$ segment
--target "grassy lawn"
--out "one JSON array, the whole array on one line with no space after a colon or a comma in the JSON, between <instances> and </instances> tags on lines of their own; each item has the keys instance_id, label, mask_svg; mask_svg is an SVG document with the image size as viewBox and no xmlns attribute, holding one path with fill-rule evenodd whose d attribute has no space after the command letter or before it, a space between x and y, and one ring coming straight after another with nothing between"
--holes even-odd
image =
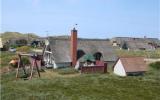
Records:
<instances>
[{"instance_id":1,"label":"grassy lawn","mask_svg":"<svg viewBox=\"0 0 160 100\"><path fill-rule=\"evenodd\" d=\"M70 77L66 77L56 76L56 74L53 74L53 77L48 77L34 78L31 80L26 80L18 79L20 80L15 80L15 72L8 73L2 74L1 79L1 94L2 100L55 100L136 100L160 100L160 74L158 71L152 70L150 72L146 73L146 75L145 76L133 77L119 77L112 74L83 74Z\"/></svg>"},{"instance_id":2,"label":"grassy lawn","mask_svg":"<svg viewBox=\"0 0 160 100\"><path fill-rule=\"evenodd\" d=\"M2 51L0 54L1 55L0 58L0 67L4 67L8 66L8 65L12 58L13 57L16 55L15 53L6 51Z\"/></svg>"},{"instance_id":3,"label":"grassy lawn","mask_svg":"<svg viewBox=\"0 0 160 100\"><path fill-rule=\"evenodd\" d=\"M160 70L151 69L143 76L133 77L135 76L125 77L118 77L111 73L105 74L80 74L72 69L63 69L55 70L49 69L51 70L46 70L46 72L41 73L42 77L41 78L37 78L35 77L31 80L15 79L15 71L10 72L1 74L1 100L160 100ZM13 56L12 52L9 56ZM5 58L5 54L1 54L4 56ZM5 59L9 59L10 57L6 58ZM4 59L2 56L1 59Z\"/></svg>"}]
</instances>

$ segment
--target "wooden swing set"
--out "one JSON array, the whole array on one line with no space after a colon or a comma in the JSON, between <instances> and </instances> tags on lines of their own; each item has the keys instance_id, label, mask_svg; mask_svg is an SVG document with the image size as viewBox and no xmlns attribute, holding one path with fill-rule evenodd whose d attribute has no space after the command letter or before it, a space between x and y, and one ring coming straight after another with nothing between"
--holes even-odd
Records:
<instances>
[{"instance_id":1,"label":"wooden swing set","mask_svg":"<svg viewBox=\"0 0 160 100\"><path fill-rule=\"evenodd\" d=\"M49 62L53 60L54 59L50 58L52 54L53 53L46 53L49 51L46 50L48 45L49 45L49 41L47 39L45 42L45 45L43 49L42 54L39 54L39 55L36 53L32 54L28 54L20 53L18 55L19 59L18 62L18 66L16 74L16 78L20 78L19 75L19 69L22 68L23 70L24 75L28 76L27 77L27 79L32 79L33 75L33 71L35 67L36 69L36 70L38 74L39 78L41 76L40 73L39 67L41 67L41 65L42 63L44 67L46 65L49 63L45 61L45 57L43 56L47 55L47 57L49 60ZM29 67L30 71L28 72L30 72L29 77L26 70L26 66L24 64L24 60L23 62L22 57L28 57L30 60L30 69ZM48 57L49 55L49 59ZM38 66L39 64L40 66Z\"/></svg>"},{"instance_id":2,"label":"wooden swing set","mask_svg":"<svg viewBox=\"0 0 160 100\"><path fill-rule=\"evenodd\" d=\"M22 59L22 57L29 57L31 62L30 69L30 75L28 79L32 79L33 75L33 71L34 67L35 67L38 73L39 78L40 76L40 72L38 66L38 61L42 60L41 59L41 56L39 55L25 54L18 54L19 59L18 64L17 72L16 73L16 78L19 78L19 71L20 67L23 69L24 75L27 75L26 69L24 63Z\"/></svg>"}]
</instances>

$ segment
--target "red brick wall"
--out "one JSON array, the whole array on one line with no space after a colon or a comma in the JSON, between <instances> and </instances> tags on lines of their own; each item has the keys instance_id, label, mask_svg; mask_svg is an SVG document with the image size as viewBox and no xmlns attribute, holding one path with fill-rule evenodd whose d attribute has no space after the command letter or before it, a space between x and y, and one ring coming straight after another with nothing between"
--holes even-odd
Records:
<instances>
[{"instance_id":1,"label":"red brick wall","mask_svg":"<svg viewBox=\"0 0 160 100\"><path fill-rule=\"evenodd\" d=\"M77 30L75 30L75 27L71 32L71 56L72 66L75 66L77 61Z\"/></svg>"}]
</instances>

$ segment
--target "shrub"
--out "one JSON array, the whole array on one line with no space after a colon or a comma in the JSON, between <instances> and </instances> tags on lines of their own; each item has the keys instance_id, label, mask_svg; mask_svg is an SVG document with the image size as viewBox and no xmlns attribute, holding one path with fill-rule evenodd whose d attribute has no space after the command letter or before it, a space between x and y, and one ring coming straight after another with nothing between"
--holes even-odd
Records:
<instances>
[{"instance_id":1,"label":"shrub","mask_svg":"<svg viewBox=\"0 0 160 100\"><path fill-rule=\"evenodd\" d=\"M23 57L22 60L24 65L29 65L30 63L29 59L27 58L29 57Z\"/></svg>"},{"instance_id":2,"label":"shrub","mask_svg":"<svg viewBox=\"0 0 160 100\"><path fill-rule=\"evenodd\" d=\"M156 61L158 62L151 63L150 66L151 67L154 69L159 70L160 70L160 61Z\"/></svg>"},{"instance_id":3,"label":"shrub","mask_svg":"<svg viewBox=\"0 0 160 100\"><path fill-rule=\"evenodd\" d=\"M16 45L10 45L10 47L15 48L19 47Z\"/></svg>"},{"instance_id":4,"label":"shrub","mask_svg":"<svg viewBox=\"0 0 160 100\"><path fill-rule=\"evenodd\" d=\"M16 40L16 44L19 46L22 46L27 45L27 40L25 39L18 39L20 40Z\"/></svg>"},{"instance_id":5,"label":"shrub","mask_svg":"<svg viewBox=\"0 0 160 100\"><path fill-rule=\"evenodd\" d=\"M18 47L17 50L19 52L28 52L32 49L28 46L21 46L23 47Z\"/></svg>"}]
</instances>

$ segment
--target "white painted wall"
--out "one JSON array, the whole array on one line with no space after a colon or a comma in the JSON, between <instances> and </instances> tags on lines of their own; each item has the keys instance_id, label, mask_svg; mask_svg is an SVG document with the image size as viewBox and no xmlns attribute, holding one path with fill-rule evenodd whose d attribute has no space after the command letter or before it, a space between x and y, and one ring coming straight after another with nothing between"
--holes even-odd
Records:
<instances>
[{"instance_id":1,"label":"white painted wall","mask_svg":"<svg viewBox=\"0 0 160 100\"><path fill-rule=\"evenodd\" d=\"M124 68L120 59L119 59L114 68L114 73L117 75L122 76L126 76L126 73Z\"/></svg>"},{"instance_id":2,"label":"white painted wall","mask_svg":"<svg viewBox=\"0 0 160 100\"><path fill-rule=\"evenodd\" d=\"M54 66L52 67L55 69L59 68L58 67L57 64L53 61Z\"/></svg>"},{"instance_id":3,"label":"white painted wall","mask_svg":"<svg viewBox=\"0 0 160 100\"><path fill-rule=\"evenodd\" d=\"M75 69L78 70L80 66L80 62L78 60L75 66Z\"/></svg>"},{"instance_id":4,"label":"white painted wall","mask_svg":"<svg viewBox=\"0 0 160 100\"><path fill-rule=\"evenodd\" d=\"M117 46L117 43L113 43L113 46Z\"/></svg>"}]
</instances>

